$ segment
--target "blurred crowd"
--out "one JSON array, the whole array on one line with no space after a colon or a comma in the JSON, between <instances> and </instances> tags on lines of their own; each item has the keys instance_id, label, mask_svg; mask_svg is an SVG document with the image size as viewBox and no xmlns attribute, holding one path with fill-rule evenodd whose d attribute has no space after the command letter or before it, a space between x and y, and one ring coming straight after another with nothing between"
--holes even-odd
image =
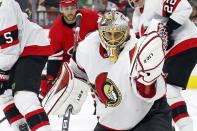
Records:
<instances>
[{"instance_id":1,"label":"blurred crowd","mask_svg":"<svg viewBox=\"0 0 197 131\"><path fill-rule=\"evenodd\" d=\"M95 10L102 13L106 11L112 9L110 8L115 8L122 12L127 16L129 17L130 21L132 21L133 10L129 5L127 0L78 0L79 8L82 8ZM38 24L45 27L50 27L56 19L59 13L59 0L36 0L37 2L37 6L36 4L37 9L36 10L37 14L37 18L36 19ZM193 10L191 14L190 18L197 26L197 0L190 0L190 2L193 8ZM24 12L29 12L31 9L32 1L34 0L17 0L19 3L21 7Z\"/></svg>"}]
</instances>

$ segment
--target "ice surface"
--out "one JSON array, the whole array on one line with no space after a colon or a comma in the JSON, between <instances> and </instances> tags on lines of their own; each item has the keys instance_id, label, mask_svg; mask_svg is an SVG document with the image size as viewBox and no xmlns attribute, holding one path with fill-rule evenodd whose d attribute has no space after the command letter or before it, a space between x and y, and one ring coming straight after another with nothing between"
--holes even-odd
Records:
<instances>
[{"instance_id":1,"label":"ice surface","mask_svg":"<svg viewBox=\"0 0 197 131\"><path fill-rule=\"evenodd\" d=\"M93 131L93 129L97 122L97 120L96 116L92 115L94 111L93 101L90 95L89 95L81 111L78 115L71 115L69 127L69 131ZM189 113L194 121L194 131L197 131L197 93L197 89L187 89L186 91L182 91L182 94L185 99L188 106L188 109ZM60 118L56 116L50 116L49 118L53 131L61 131L62 123L62 118ZM6 120L4 122L0 124L0 131L12 131L12 130ZM0 118L4 117L3 113L1 111L0 116Z\"/></svg>"}]
</instances>

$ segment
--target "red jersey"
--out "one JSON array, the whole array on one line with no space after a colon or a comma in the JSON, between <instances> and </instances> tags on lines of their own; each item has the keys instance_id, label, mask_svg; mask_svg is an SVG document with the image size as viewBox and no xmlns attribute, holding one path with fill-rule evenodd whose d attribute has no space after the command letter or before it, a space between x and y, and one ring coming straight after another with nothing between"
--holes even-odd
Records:
<instances>
[{"instance_id":1,"label":"red jersey","mask_svg":"<svg viewBox=\"0 0 197 131\"><path fill-rule=\"evenodd\" d=\"M68 26L64 24L62 15L60 15L51 28L49 34L49 36L51 40L51 45L53 46L54 50L54 52L58 52L62 50L63 50L63 58L65 61L69 61L71 54L70 52L73 48L74 44L74 40L75 26L73 27L68 27ZM87 9L79 9L77 12L82 14L80 29L79 36L79 42L84 39L89 32L92 32L98 29L98 23L97 25L98 16L98 12Z\"/></svg>"}]
</instances>

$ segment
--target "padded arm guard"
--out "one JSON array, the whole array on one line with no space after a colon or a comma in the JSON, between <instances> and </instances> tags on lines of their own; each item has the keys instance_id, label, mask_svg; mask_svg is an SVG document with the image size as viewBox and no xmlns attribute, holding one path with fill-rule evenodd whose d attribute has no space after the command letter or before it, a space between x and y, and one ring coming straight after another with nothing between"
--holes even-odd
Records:
<instances>
[{"instance_id":1,"label":"padded arm guard","mask_svg":"<svg viewBox=\"0 0 197 131\"><path fill-rule=\"evenodd\" d=\"M60 75L57 79L57 80L53 86L50 90L45 97L42 102L42 104L48 116L49 115L56 115L63 116L68 106L71 105L73 106L72 113L75 114L79 112L83 104L86 99L88 92L89 88L87 84L73 77L74 76L69 67L67 63L64 63L62 67L62 69Z\"/></svg>"}]
</instances>

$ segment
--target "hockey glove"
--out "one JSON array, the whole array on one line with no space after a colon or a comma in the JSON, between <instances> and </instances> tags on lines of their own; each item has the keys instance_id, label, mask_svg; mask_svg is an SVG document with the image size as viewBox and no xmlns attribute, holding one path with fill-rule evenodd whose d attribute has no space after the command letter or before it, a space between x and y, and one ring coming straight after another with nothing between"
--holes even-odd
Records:
<instances>
[{"instance_id":1,"label":"hockey glove","mask_svg":"<svg viewBox=\"0 0 197 131\"><path fill-rule=\"evenodd\" d=\"M137 75L136 80L144 85L149 86L153 84L156 80L162 73L162 70L164 62L165 53L162 40L158 33L153 32L146 36L145 40L143 41L142 42L141 46L138 52L136 66Z\"/></svg>"},{"instance_id":2,"label":"hockey glove","mask_svg":"<svg viewBox=\"0 0 197 131\"><path fill-rule=\"evenodd\" d=\"M6 71L0 70L0 95L4 93L4 92L7 88L7 81L9 80L9 76L8 71Z\"/></svg>"},{"instance_id":3,"label":"hockey glove","mask_svg":"<svg viewBox=\"0 0 197 131\"><path fill-rule=\"evenodd\" d=\"M148 28L145 35L139 39L138 43L136 44L138 45L137 49L136 62L134 65L134 73L131 74L134 78L136 82L138 93L142 96L146 98L152 98L156 94L156 90L155 85L157 78L161 76L162 74L162 70L164 62L166 43L167 45L167 33L165 29L162 24L161 25L159 21L153 20L151 25Z\"/></svg>"},{"instance_id":4,"label":"hockey glove","mask_svg":"<svg viewBox=\"0 0 197 131\"><path fill-rule=\"evenodd\" d=\"M40 98L43 99L52 87L56 80L55 77L51 76L52 75L46 76L47 75L42 75L42 79L40 88L41 88Z\"/></svg>"}]
</instances>

